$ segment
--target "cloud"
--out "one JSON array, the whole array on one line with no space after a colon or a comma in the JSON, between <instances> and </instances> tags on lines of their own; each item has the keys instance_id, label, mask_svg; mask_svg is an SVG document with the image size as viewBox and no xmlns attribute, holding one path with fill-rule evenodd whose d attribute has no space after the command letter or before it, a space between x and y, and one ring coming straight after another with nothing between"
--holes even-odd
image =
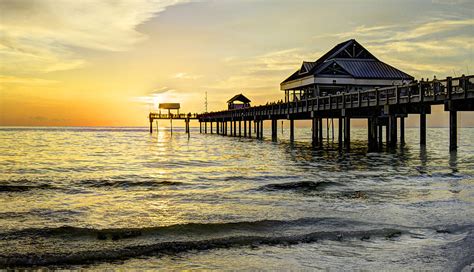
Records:
<instances>
[{"instance_id":1,"label":"cloud","mask_svg":"<svg viewBox=\"0 0 474 272\"><path fill-rule=\"evenodd\" d=\"M0 67L0 74L31 74L73 69L83 66L87 62L75 54L76 50L84 49L108 51L123 51L131 49L134 45L146 39L145 35L137 31L137 27L168 7L186 1L184 0L140 0L130 1L126 0L108 1L83 0L79 1L59 0L1 0L0 5L1 14L0 35L0 57L3 63Z\"/></svg>"},{"instance_id":2,"label":"cloud","mask_svg":"<svg viewBox=\"0 0 474 272\"><path fill-rule=\"evenodd\" d=\"M197 79L202 78L202 75L191 75L187 73L181 72L179 73L175 73L177 74L173 75L173 78L180 79L196 80Z\"/></svg>"},{"instance_id":3,"label":"cloud","mask_svg":"<svg viewBox=\"0 0 474 272\"><path fill-rule=\"evenodd\" d=\"M162 94L169 92L173 92L176 91L167 87L160 87L162 88L158 88L152 91L147 94L149 96L154 96Z\"/></svg>"},{"instance_id":4,"label":"cloud","mask_svg":"<svg viewBox=\"0 0 474 272\"><path fill-rule=\"evenodd\" d=\"M474 43L474 19L470 18L466 19L458 19L454 20L450 19L435 18L428 21L423 21L416 23L393 25L367 26L363 25L355 27L352 31L333 34L330 36L342 39L355 38L361 41L372 52L386 62L418 77L423 77L436 75L440 76L467 73L467 67L472 65L472 46ZM322 37L314 37L318 39Z\"/></svg>"}]
</instances>

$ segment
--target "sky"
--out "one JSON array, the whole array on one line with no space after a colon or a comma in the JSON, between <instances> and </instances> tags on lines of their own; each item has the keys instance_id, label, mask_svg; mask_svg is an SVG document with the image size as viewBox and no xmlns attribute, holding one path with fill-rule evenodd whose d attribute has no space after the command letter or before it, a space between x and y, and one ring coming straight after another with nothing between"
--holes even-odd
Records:
<instances>
[{"instance_id":1,"label":"sky","mask_svg":"<svg viewBox=\"0 0 474 272\"><path fill-rule=\"evenodd\" d=\"M180 102L183 112L203 112L206 91L209 111L224 109L229 98L242 92L256 105L284 98L279 83L300 67L302 61L313 61L338 43L354 38L381 60L414 76L418 79L474 74L474 1L452 0L421 0L417 1L395 0L326 1L308 0L234 0L103 0L0 0L0 126L147 126L147 113L161 102ZM427 121L431 127L447 125L447 115L437 107ZM474 114L464 112L460 118L462 126L474 126ZM416 119L410 119L408 125L416 125Z\"/></svg>"}]
</instances>

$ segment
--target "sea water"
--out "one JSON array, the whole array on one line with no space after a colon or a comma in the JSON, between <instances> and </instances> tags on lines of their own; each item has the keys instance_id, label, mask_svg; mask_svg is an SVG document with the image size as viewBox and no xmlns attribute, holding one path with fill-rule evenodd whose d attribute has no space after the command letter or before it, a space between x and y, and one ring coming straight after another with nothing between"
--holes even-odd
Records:
<instances>
[{"instance_id":1,"label":"sea water","mask_svg":"<svg viewBox=\"0 0 474 272\"><path fill-rule=\"evenodd\" d=\"M384 147L378 152L367 152L367 129L352 128L351 152L340 151L331 134L320 149L310 144L311 131L307 128L296 129L295 143L288 142L288 130L278 131L279 140L273 143L266 127L264 140L204 134L192 127L190 137L179 127L172 132L165 128L151 134L144 128L20 128L2 127L0 134L0 268L136 269L299 270L460 270L471 271L474 256L474 128L459 129L459 150L453 153L448 152L448 128L428 128L426 148L419 148L418 129L406 129L406 145L391 149Z\"/></svg>"}]
</instances>

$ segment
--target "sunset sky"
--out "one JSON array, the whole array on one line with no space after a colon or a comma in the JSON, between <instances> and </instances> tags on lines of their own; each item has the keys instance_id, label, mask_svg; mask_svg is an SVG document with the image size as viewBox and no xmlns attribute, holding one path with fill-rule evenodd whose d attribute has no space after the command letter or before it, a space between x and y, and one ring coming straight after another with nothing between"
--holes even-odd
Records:
<instances>
[{"instance_id":1,"label":"sunset sky","mask_svg":"<svg viewBox=\"0 0 474 272\"><path fill-rule=\"evenodd\" d=\"M264 0L228 1L224 0L202 1L159 0L149 1L132 0L114 1L80 0L0 0L0 125L111 126L147 125L146 116L153 105L160 102L180 102L184 111L199 112L204 111L204 95L208 93L209 110L223 109L228 98L241 91L250 98L255 105L284 98L278 84L298 68L303 60L313 61L336 44L354 38L380 59L418 78L456 76L463 74L474 74L474 1L429 0L425 1L382 0L342 1ZM461 117L463 125L474 126L472 114ZM431 118L430 125L442 125L442 118Z\"/></svg>"}]
</instances>

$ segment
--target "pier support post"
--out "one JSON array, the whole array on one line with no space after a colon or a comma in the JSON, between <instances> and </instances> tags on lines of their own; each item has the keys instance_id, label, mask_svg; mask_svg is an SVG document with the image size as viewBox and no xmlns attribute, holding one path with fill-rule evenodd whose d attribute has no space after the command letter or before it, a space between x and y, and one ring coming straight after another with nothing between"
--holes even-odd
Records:
<instances>
[{"instance_id":1,"label":"pier support post","mask_svg":"<svg viewBox=\"0 0 474 272\"><path fill-rule=\"evenodd\" d=\"M263 128L264 120L261 120L260 123L260 139L263 139Z\"/></svg>"},{"instance_id":2,"label":"pier support post","mask_svg":"<svg viewBox=\"0 0 474 272\"><path fill-rule=\"evenodd\" d=\"M213 134L213 123L211 120L210 125L210 133Z\"/></svg>"},{"instance_id":3,"label":"pier support post","mask_svg":"<svg viewBox=\"0 0 474 272\"><path fill-rule=\"evenodd\" d=\"M234 135L232 136L236 137L237 135L237 121L234 120L233 122L234 124L233 123L234 127Z\"/></svg>"},{"instance_id":4,"label":"pier support post","mask_svg":"<svg viewBox=\"0 0 474 272\"><path fill-rule=\"evenodd\" d=\"M259 139L260 135L260 128L259 121L255 121L255 122L256 138Z\"/></svg>"},{"instance_id":5,"label":"pier support post","mask_svg":"<svg viewBox=\"0 0 474 272\"><path fill-rule=\"evenodd\" d=\"M369 142L369 150L372 151L377 150L379 145L378 142L378 135L377 117L372 117L368 119L368 130L369 138L368 136Z\"/></svg>"},{"instance_id":6,"label":"pier support post","mask_svg":"<svg viewBox=\"0 0 474 272\"><path fill-rule=\"evenodd\" d=\"M379 122L378 125L378 140L379 148L381 148L383 144L383 126L384 125L380 124L380 119L376 120Z\"/></svg>"},{"instance_id":7,"label":"pier support post","mask_svg":"<svg viewBox=\"0 0 474 272\"><path fill-rule=\"evenodd\" d=\"M340 117L338 119L338 144L339 148L342 148L343 144L343 119L344 118Z\"/></svg>"},{"instance_id":8,"label":"pier support post","mask_svg":"<svg viewBox=\"0 0 474 272\"><path fill-rule=\"evenodd\" d=\"M244 133L244 137L247 137L247 121L245 120L243 120L243 122L244 128L243 126Z\"/></svg>"},{"instance_id":9,"label":"pier support post","mask_svg":"<svg viewBox=\"0 0 474 272\"><path fill-rule=\"evenodd\" d=\"M216 132L219 136L220 132L220 131L219 128L220 130L219 122L220 121L216 121Z\"/></svg>"},{"instance_id":10,"label":"pier support post","mask_svg":"<svg viewBox=\"0 0 474 272\"><path fill-rule=\"evenodd\" d=\"M252 120L249 120L249 124L247 125L249 125L248 132L248 137L251 138L252 132Z\"/></svg>"},{"instance_id":11,"label":"pier support post","mask_svg":"<svg viewBox=\"0 0 474 272\"><path fill-rule=\"evenodd\" d=\"M456 151L457 149L457 111L453 110L450 110L449 112L450 116L449 120L450 128L450 141L449 150L452 151Z\"/></svg>"},{"instance_id":12,"label":"pier support post","mask_svg":"<svg viewBox=\"0 0 474 272\"><path fill-rule=\"evenodd\" d=\"M277 139L277 124L278 120L277 119L273 119L271 120L272 122L272 131L271 129L272 137L272 141L276 141Z\"/></svg>"},{"instance_id":13,"label":"pier support post","mask_svg":"<svg viewBox=\"0 0 474 272\"><path fill-rule=\"evenodd\" d=\"M400 141L401 145L404 145L405 143L405 117L400 117Z\"/></svg>"},{"instance_id":14,"label":"pier support post","mask_svg":"<svg viewBox=\"0 0 474 272\"><path fill-rule=\"evenodd\" d=\"M318 118L318 132L319 136L318 138L319 138L318 142L321 146L323 143L323 120L322 118Z\"/></svg>"},{"instance_id":15,"label":"pier support post","mask_svg":"<svg viewBox=\"0 0 474 272\"><path fill-rule=\"evenodd\" d=\"M152 130L153 122L151 118L150 120L150 127L149 128L150 134L152 134Z\"/></svg>"},{"instance_id":16,"label":"pier support post","mask_svg":"<svg viewBox=\"0 0 474 272\"><path fill-rule=\"evenodd\" d=\"M344 143L346 150L349 150L350 148L350 118L346 116L345 118L344 116L345 121L344 119Z\"/></svg>"},{"instance_id":17,"label":"pier support post","mask_svg":"<svg viewBox=\"0 0 474 272\"><path fill-rule=\"evenodd\" d=\"M207 122L203 122L205 123L205 126L204 131L206 135L207 133Z\"/></svg>"},{"instance_id":18,"label":"pier support post","mask_svg":"<svg viewBox=\"0 0 474 272\"><path fill-rule=\"evenodd\" d=\"M426 144L426 113L422 112L420 115L420 145L425 146Z\"/></svg>"},{"instance_id":19,"label":"pier support post","mask_svg":"<svg viewBox=\"0 0 474 272\"><path fill-rule=\"evenodd\" d=\"M312 142L313 146L315 146L319 144L318 133L318 119L314 117L312 119Z\"/></svg>"},{"instance_id":20,"label":"pier support post","mask_svg":"<svg viewBox=\"0 0 474 272\"><path fill-rule=\"evenodd\" d=\"M290 119L290 141L293 142L294 140L294 119Z\"/></svg>"},{"instance_id":21,"label":"pier support post","mask_svg":"<svg viewBox=\"0 0 474 272\"><path fill-rule=\"evenodd\" d=\"M241 137L241 120L239 120L238 123L238 132L239 130L238 136Z\"/></svg>"},{"instance_id":22,"label":"pier support post","mask_svg":"<svg viewBox=\"0 0 474 272\"><path fill-rule=\"evenodd\" d=\"M390 142L390 146L392 147L396 146L397 140L397 120L396 116L392 115L390 115L389 118Z\"/></svg>"},{"instance_id":23,"label":"pier support post","mask_svg":"<svg viewBox=\"0 0 474 272\"><path fill-rule=\"evenodd\" d=\"M202 123L203 122L199 121L200 131L201 134L202 132Z\"/></svg>"}]
</instances>

